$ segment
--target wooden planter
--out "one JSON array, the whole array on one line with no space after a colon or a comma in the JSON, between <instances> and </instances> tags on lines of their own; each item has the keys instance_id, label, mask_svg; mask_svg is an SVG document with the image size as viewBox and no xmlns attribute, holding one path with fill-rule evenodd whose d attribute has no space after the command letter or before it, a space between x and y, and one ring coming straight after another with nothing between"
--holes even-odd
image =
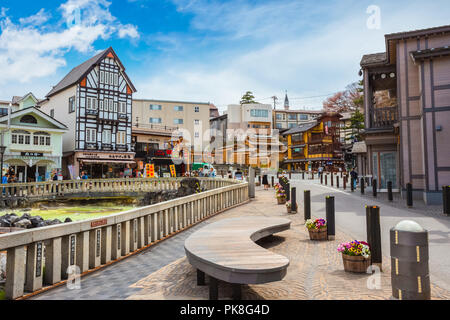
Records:
<instances>
[{"instance_id":1,"label":"wooden planter","mask_svg":"<svg viewBox=\"0 0 450 320\"><path fill-rule=\"evenodd\" d=\"M350 256L343 253L342 254L343 262L344 266L344 270L347 272L360 273L366 273L368 267L370 266L371 260L370 255L367 259L362 256Z\"/></svg>"},{"instance_id":2,"label":"wooden planter","mask_svg":"<svg viewBox=\"0 0 450 320\"><path fill-rule=\"evenodd\" d=\"M286 204L286 197L282 198L277 198L278 204L278 205L282 205Z\"/></svg>"},{"instance_id":3,"label":"wooden planter","mask_svg":"<svg viewBox=\"0 0 450 320\"><path fill-rule=\"evenodd\" d=\"M308 229L310 237L310 241L311 240L323 241L328 239L327 234L327 228L325 227L326 228L316 229Z\"/></svg>"}]
</instances>

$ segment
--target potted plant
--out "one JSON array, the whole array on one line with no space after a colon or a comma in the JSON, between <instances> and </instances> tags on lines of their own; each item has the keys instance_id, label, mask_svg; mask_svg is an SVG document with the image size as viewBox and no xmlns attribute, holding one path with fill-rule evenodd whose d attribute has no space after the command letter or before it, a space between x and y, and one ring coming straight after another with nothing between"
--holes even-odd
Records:
<instances>
[{"instance_id":1,"label":"potted plant","mask_svg":"<svg viewBox=\"0 0 450 320\"><path fill-rule=\"evenodd\" d=\"M371 254L369 245L365 242L355 240L355 241L339 244L337 251L342 253L343 262L344 266L344 270L347 272L361 273L365 273L370 265L371 261Z\"/></svg>"},{"instance_id":2,"label":"potted plant","mask_svg":"<svg viewBox=\"0 0 450 320\"><path fill-rule=\"evenodd\" d=\"M306 226L308 229L310 237L310 240L317 240L321 241L326 240L328 239L327 234L327 225L325 220L323 219L317 219L313 221L312 219L306 221Z\"/></svg>"},{"instance_id":3,"label":"potted plant","mask_svg":"<svg viewBox=\"0 0 450 320\"><path fill-rule=\"evenodd\" d=\"M287 201L286 203L287 213L294 213L290 210L292 210L292 203L291 201ZM297 204L297 209L298 207L298 202ZM296 212L297 211L293 212L296 213Z\"/></svg>"},{"instance_id":4,"label":"potted plant","mask_svg":"<svg viewBox=\"0 0 450 320\"><path fill-rule=\"evenodd\" d=\"M277 190L277 192L276 197L279 205L285 204L286 202L287 197L285 192L283 188L281 188Z\"/></svg>"}]
</instances>

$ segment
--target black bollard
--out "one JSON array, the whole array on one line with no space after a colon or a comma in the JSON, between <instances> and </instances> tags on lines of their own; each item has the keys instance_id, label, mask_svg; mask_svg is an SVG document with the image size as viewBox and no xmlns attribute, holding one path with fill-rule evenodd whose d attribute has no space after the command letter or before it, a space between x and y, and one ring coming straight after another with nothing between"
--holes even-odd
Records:
<instances>
[{"instance_id":1,"label":"black bollard","mask_svg":"<svg viewBox=\"0 0 450 320\"><path fill-rule=\"evenodd\" d=\"M450 215L450 186L443 186L443 210L444 214L449 215Z\"/></svg>"},{"instance_id":2,"label":"black bollard","mask_svg":"<svg viewBox=\"0 0 450 320\"><path fill-rule=\"evenodd\" d=\"M331 187L333 187L334 183L333 171L332 173L331 171L330 181L331 179Z\"/></svg>"},{"instance_id":3,"label":"black bollard","mask_svg":"<svg viewBox=\"0 0 450 320\"><path fill-rule=\"evenodd\" d=\"M413 184L409 183L407 185L407 205L409 208L413 207L413 196L412 185Z\"/></svg>"},{"instance_id":4,"label":"black bollard","mask_svg":"<svg viewBox=\"0 0 450 320\"><path fill-rule=\"evenodd\" d=\"M392 181L388 181L387 183L388 193L388 199L389 201L393 201L393 197L392 184L393 186Z\"/></svg>"},{"instance_id":5,"label":"black bollard","mask_svg":"<svg viewBox=\"0 0 450 320\"><path fill-rule=\"evenodd\" d=\"M323 174L324 173L320 174L320 183L323 184Z\"/></svg>"},{"instance_id":6,"label":"black bollard","mask_svg":"<svg viewBox=\"0 0 450 320\"><path fill-rule=\"evenodd\" d=\"M352 176L351 181L351 191L354 192L354 180L355 180Z\"/></svg>"},{"instance_id":7,"label":"black bollard","mask_svg":"<svg viewBox=\"0 0 450 320\"><path fill-rule=\"evenodd\" d=\"M343 184L343 189L346 190L346 180L347 180L345 176L344 175Z\"/></svg>"},{"instance_id":8,"label":"black bollard","mask_svg":"<svg viewBox=\"0 0 450 320\"><path fill-rule=\"evenodd\" d=\"M377 180L375 179L372 180L373 196L376 197L377 197Z\"/></svg>"},{"instance_id":9,"label":"black bollard","mask_svg":"<svg viewBox=\"0 0 450 320\"><path fill-rule=\"evenodd\" d=\"M312 180L314 180L314 172L312 172Z\"/></svg>"},{"instance_id":10,"label":"black bollard","mask_svg":"<svg viewBox=\"0 0 450 320\"><path fill-rule=\"evenodd\" d=\"M311 219L311 205L310 190L305 190L304 193L304 217L305 221Z\"/></svg>"},{"instance_id":11,"label":"black bollard","mask_svg":"<svg viewBox=\"0 0 450 320\"><path fill-rule=\"evenodd\" d=\"M325 175L325 185L327 185L327 177L329 176Z\"/></svg>"},{"instance_id":12,"label":"black bollard","mask_svg":"<svg viewBox=\"0 0 450 320\"><path fill-rule=\"evenodd\" d=\"M326 199L326 212L327 232L328 240L334 240L335 238L335 198L332 196L327 196Z\"/></svg>"},{"instance_id":13,"label":"black bollard","mask_svg":"<svg viewBox=\"0 0 450 320\"><path fill-rule=\"evenodd\" d=\"M261 177L259 174L258 179L259 185L261 185Z\"/></svg>"},{"instance_id":14,"label":"black bollard","mask_svg":"<svg viewBox=\"0 0 450 320\"><path fill-rule=\"evenodd\" d=\"M361 178L360 184L361 184L360 186L361 194L364 194L365 192L365 179L363 178Z\"/></svg>"},{"instance_id":15,"label":"black bollard","mask_svg":"<svg viewBox=\"0 0 450 320\"><path fill-rule=\"evenodd\" d=\"M271 177L271 183L273 189L274 186L274 176Z\"/></svg>"},{"instance_id":16,"label":"black bollard","mask_svg":"<svg viewBox=\"0 0 450 320\"><path fill-rule=\"evenodd\" d=\"M303 170L302 175L302 180L305 180L305 173Z\"/></svg>"},{"instance_id":17,"label":"black bollard","mask_svg":"<svg viewBox=\"0 0 450 320\"><path fill-rule=\"evenodd\" d=\"M366 206L366 221L367 241L369 244L371 252L371 264L378 266L381 271L382 263L381 238L380 215L380 208L376 206Z\"/></svg>"},{"instance_id":18,"label":"black bollard","mask_svg":"<svg viewBox=\"0 0 450 320\"><path fill-rule=\"evenodd\" d=\"M292 179L292 172L290 170L289 175L289 179Z\"/></svg>"},{"instance_id":19,"label":"black bollard","mask_svg":"<svg viewBox=\"0 0 450 320\"><path fill-rule=\"evenodd\" d=\"M392 294L394 298L401 300L431 300L431 295L429 269L429 255L428 232L414 221L402 221L390 230L390 250L392 271L391 276Z\"/></svg>"},{"instance_id":20,"label":"black bollard","mask_svg":"<svg viewBox=\"0 0 450 320\"><path fill-rule=\"evenodd\" d=\"M339 176L336 176L336 186L339 190Z\"/></svg>"},{"instance_id":21,"label":"black bollard","mask_svg":"<svg viewBox=\"0 0 450 320\"><path fill-rule=\"evenodd\" d=\"M297 209L296 194L296 189L295 187L291 189L291 214L297 213Z\"/></svg>"},{"instance_id":22,"label":"black bollard","mask_svg":"<svg viewBox=\"0 0 450 320\"><path fill-rule=\"evenodd\" d=\"M291 190L290 185L290 183L287 183L286 186L286 190L285 190L287 198L287 199L285 200L290 201L290 188Z\"/></svg>"}]
</instances>

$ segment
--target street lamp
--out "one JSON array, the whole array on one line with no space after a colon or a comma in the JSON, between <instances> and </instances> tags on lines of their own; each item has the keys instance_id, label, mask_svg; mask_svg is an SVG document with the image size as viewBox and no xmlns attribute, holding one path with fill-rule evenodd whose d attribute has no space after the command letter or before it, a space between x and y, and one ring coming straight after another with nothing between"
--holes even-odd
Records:
<instances>
[{"instance_id":1,"label":"street lamp","mask_svg":"<svg viewBox=\"0 0 450 320\"><path fill-rule=\"evenodd\" d=\"M1 174L1 178L0 183L2 183L3 179L3 159L6 148L6 146L0 146L1 165L0 166Z\"/></svg>"}]
</instances>

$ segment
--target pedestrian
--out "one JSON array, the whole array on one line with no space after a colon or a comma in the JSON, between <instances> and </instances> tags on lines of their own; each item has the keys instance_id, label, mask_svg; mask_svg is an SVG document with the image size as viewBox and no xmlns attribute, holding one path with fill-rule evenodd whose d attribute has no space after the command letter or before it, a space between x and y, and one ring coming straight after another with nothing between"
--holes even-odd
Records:
<instances>
[{"instance_id":1,"label":"pedestrian","mask_svg":"<svg viewBox=\"0 0 450 320\"><path fill-rule=\"evenodd\" d=\"M232 179L232 173L229 169L228 173L228 177L227 175L228 179Z\"/></svg>"},{"instance_id":2,"label":"pedestrian","mask_svg":"<svg viewBox=\"0 0 450 320\"><path fill-rule=\"evenodd\" d=\"M321 165L318 169L318 170L319 180L323 172L323 168Z\"/></svg>"},{"instance_id":3,"label":"pedestrian","mask_svg":"<svg viewBox=\"0 0 450 320\"><path fill-rule=\"evenodd\" d=\"M264 190L269 190L269 185L267 172L264 172L263 174L262 183L264 186Z\"/></svg>"},{"instance_id":4,"label":"pedestrian","mask_svg":"<svg viewBox=\"0 0 450 320\"><path fill-rule=\"evenodd\" d=\"M358 179L358 174L355 170L355 168L352 168L351 172L350 173L352 180L352 182L353 184L355 190L357 185Z\"/></svg>"}]
</instances>

